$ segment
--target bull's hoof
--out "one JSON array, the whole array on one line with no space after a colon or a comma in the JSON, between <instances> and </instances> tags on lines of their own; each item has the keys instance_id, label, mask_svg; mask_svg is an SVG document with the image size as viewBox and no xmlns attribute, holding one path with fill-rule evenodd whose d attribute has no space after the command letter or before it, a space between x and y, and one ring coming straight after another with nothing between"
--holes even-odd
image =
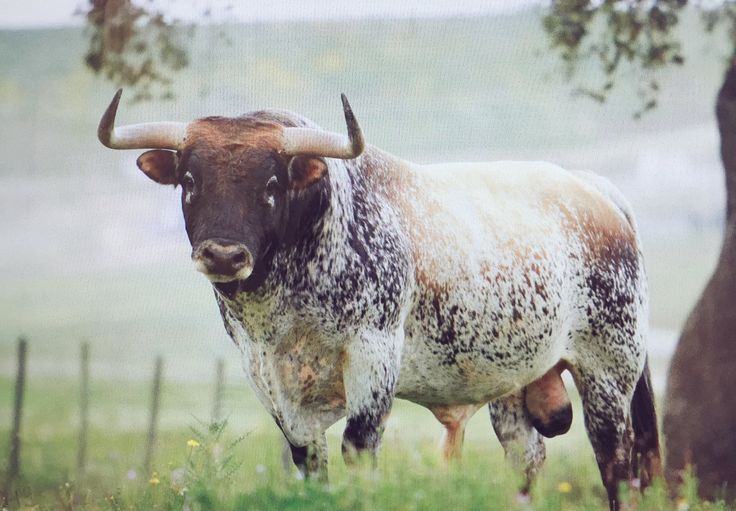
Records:
<instances>
[{"instance_id":1,"label":"bull's hoof","mask_svg":"<svg viewBox=\"0 0 736 511\"><path fill-rule=\"evenodd\" d=\"M550 438L567 433L571 426L573 414L571 405L569 402L567 405L560 408L549 413L546 420L532 416L532 424L539 433L545 437Z\"/></svg>"}]
</instances>

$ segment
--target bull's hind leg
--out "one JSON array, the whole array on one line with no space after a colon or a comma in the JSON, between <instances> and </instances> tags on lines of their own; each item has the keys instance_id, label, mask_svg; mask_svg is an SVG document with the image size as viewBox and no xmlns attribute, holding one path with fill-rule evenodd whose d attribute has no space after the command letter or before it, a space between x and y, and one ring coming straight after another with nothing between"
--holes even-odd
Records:
<instances>
[{"instance_id":1,"label":"bull's hind leg","mask_svg":"<svg viewBox=\"0 0 736 511\"><path fill-rule=\"evenodd\" d=\"M604 485L608 494L609 506L612 511L621 508L618 496L619 484L632 480L632 458L633 436L630 412L631 401L637 374L627 375L628 371L613 371L600 368L596 370L574 370L575 379L581 395L586 429L594 451Z\"/></svg>"},{"instance_id":2,"label":"bull's hind leg","mask_svg":"<svg viewBox=\"0 0 736 511\"><path fill-rule=\"evenodd\" d=\"M445 428L441 443L441 447L443 459L446 463L460 460L462 455L462 450L466 425L469 420L482 405L437 406L430 409L438 420Z\"/></svg>"},{"instance_id":3,"label":"bull's hind leg","mask_svg":"<svg viewBox=\"0 0 736 511\"><path fill-rule=\"evenodd\" d=\"M527 498L535 476L541 468L546 456L545 446L542 437L534 427L525 407L523 390L504 398L489 403L490 418L495 432L504 449L506 456L516 468L523 472L525 480L519 494L523 498Z\"/></svg>"},{"instance_id":4,"label":"bull's hind leg","mask_svg":"<svg viewBox=\"0 0 736 511\"><path fill-rule=\"evenodd\" d=\"M632 463L633 432L631 412L632 400L635 388L644 368L646 353L643 328L646 309L645 295L636 295L634 283L621 281L622 277L633 273L628 265L622 265L618 274L599 270L588 279L591 290L586 308L587 328L574 339L575 358L570 369L582 399L585 426L596 457L603 483L607 490L610 510L618 510L620 506L618 495L619 484L633 480Z\"/></svg>"}]
</instances>

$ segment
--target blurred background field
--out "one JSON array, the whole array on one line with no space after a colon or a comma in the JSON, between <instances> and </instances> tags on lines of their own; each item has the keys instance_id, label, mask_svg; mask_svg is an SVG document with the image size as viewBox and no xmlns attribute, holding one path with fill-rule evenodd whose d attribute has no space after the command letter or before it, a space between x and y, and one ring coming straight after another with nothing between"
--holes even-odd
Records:
<instances>
[{"instance_id":1,"label":"blurred background field","mask_svg":"<svg viewBox=\"0 0 736 511\"><path fill-rule=\"evenodd\" d=\"M215 359L226 359L228 432L235 436L250 432L240 447L246 461L242 478L258 478L256 464L276 471L279 447L278 432L247 386L237 351L224 332L209 284L192 269L177 191L153 184L135 168L136 151L108 151L96 140L96 125L115 88L84 69L85 33L80 26L54 29L0 30L0 142L4 161L0 171L0 413L0 447L7 447L17 335L29 338L28 396L24 425L24 469L54 486L73 476L73 447L77 428L79 343L85 339L91 346L92 376L90 464L105 473L105 481L121 480L140 463L154 357L159 354L165 358L160 467L187 435L187 426L210 415ZM686 51L684 69L663 72L658 108L637 121L632 118L639 105L635 89L619 88L603 106L574 94L540 27L541 12L533 8L512 14L477 17L259 23L200 27L192 38L192 65L174 77L175 100L130 104L124 94L119 121L186 120L207 115L233 115L267 106L297 111L326 128L342 131L339 92L347 93L369 142L406 159L421 162L461 160L550 160L568 168L585 168L606 176L622 189L634 206L644 242L651 293L651 351L657 390L662 391L667 361L687 315L714 266L720 246L725 198L713 104L722 75L724 50L717 37L700 40L687 29L700 21L687 15L681 27ZM429 412L408 403L399 403L389 422L386 451L430 451L441 431ZM598 481L591 449L584 442L579 407L572 434L550 443L553 478L545 483L552 491L570 463L578 476ZM471 421L465 453L488 453L492 460L500 460L500 450L492 435L485 412ZM330 429L331 461L339 457L340 424Z\"/></svg>"}]
</instances>

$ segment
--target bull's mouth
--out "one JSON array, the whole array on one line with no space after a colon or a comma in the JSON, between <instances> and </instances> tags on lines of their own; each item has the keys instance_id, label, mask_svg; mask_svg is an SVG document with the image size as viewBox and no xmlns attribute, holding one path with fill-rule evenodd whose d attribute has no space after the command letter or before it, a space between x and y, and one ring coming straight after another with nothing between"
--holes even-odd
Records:
<instances>
[{"instance_id":1,"label":"bull's mouth","mask_svg":"<svg viewBox=\"0 0 736 511\"><path fill-rule=\"evenodd\" d=\"M248 279L253 270L252 265L239 270L234 274L216 274L210 273L206 267L201 262L195 261L196 269L204 275L212 284L226 284Z\"/></svg>"},{"instance_id":2,"label":"bull's mouth","mask_svg":"<svg viewBox=\"0 0 736 511\"><path fill-rule=\"evenodd\" d=\"M214 286L220 294L231 300L235 299L240 290L242 281L234 280L233 281L214 283Z\"/></svg>"}]
</instances>

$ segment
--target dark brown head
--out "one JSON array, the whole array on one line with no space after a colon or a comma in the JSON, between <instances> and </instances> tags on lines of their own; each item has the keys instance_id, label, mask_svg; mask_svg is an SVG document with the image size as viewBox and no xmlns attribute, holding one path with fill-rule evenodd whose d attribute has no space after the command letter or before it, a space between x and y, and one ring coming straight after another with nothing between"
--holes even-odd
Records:
<instances>
[{"instance_id":1,"label":"dark brown head","mask_svg":"<svg viewBox=\"0 0 736 511\"><path fill-rule=\"evenodd\" d=\"M290 242L300 224L299 217L311 207L327 174L326 158L355 159L364 148L362 134L344 94L342 98L348 130L348 137L310 127L298 127L286 116L266 111L235 118L210 117L188 123L153 123L114 127L115 115L121 94L119 90L101 120L97 135L103 144L114 149L150 148L138 158L137 165L148 177L160 184L181 185L183 211L187 233L192 246L192 259L198 270L216 284L248 279L271 249Z\"/></svg>"}]
</instances>

